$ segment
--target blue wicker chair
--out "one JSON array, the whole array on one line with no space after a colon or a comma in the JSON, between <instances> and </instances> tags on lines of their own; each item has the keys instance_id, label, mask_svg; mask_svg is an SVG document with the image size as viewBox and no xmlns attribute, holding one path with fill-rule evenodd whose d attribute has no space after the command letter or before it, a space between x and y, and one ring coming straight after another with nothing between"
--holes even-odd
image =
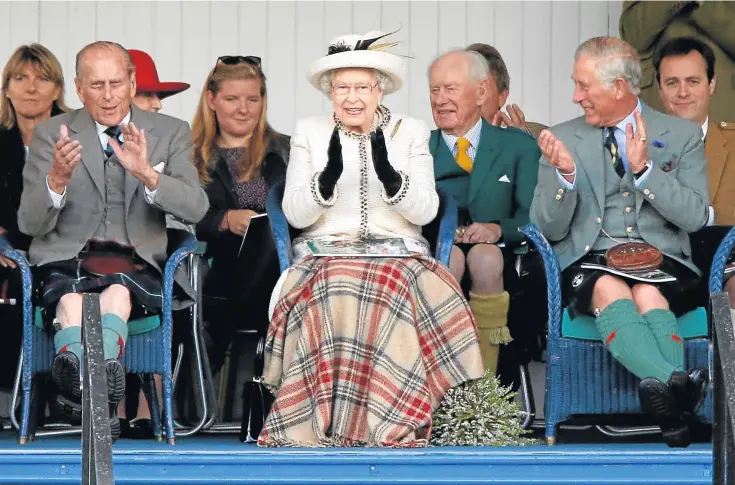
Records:
<instances>
[{"instance_id":1,"label":"blue wicker chair","mask_svg":"<svg viewBox=\"0 0 735 485\"><path fill-rule=\"evenodd\" d=\"M174 272L181 262L198 252L198 242L193 235L185 232L169 230L169 238L176 238L176 248L166 262L162 283L164 298L162 314L129 322L130 334L122 361L129 374L163 374L163 399L166 436L169 443L175 443L173 415L173 389L171 360L172 332L172 308L174 281ZM54 355L53 337L46 333L40 320L40 313L34 310L31 268L25 257L19 251L15 250L0 235L0 254L16 262L21 271L23 287L23 334L22 353L14 396L21 394L20 422L15 424L19 431L19 444L29 443L34 434L31 429L32 407L34 399L32 392L36 375L49 372ZM154 436L160 439L162 435L160 416L156 395L152 393L150 401ZM11 411L11 419L16 419Z\"/></svg>"},{"instance_id":2,"label":"blue wicker chair","mask_svg":"<svg viewBox=\"0 0 735 485\"><path fill-rule=\"evenodd\" d=\"M282 202L285 185L285 181L281 181L270 189L267 202L267 210L272 232L278 255L281 273L291 266L293 255L291 243L293 237L297 236L297 231L289 226L282 209ZM457 205L452 197L439 190L440 204L437 217L439 221L435 253L435 258L444 265L448 267L457 224Z\"/></svg>"},{"instance_id":3,"label":"blue wicker chair","mask_svg":"<svg viewBox=\"0 0 735 485\"><path fill-rule=\"evenodd\" d=\"M719 245L713 259L709 278L708 287L710 294L723 291L724 271L734 247L735 247L735 227L732 227L727 233Z\"/></svg>"},{"instance_id":4,"label":"blue wicker chair","mask_svg":"<svg viewBox=\"0 0 735 485\"><path fill-rule=\"evenodd\" d=\"M547 240L533 224L529 224L520 229L537 249L543 261L547 283L548 328L545 409L546 439L548 444L555 444L559 423L575 415L642 414L637 391L639 380L613 358L602 342L591 317L586 321L576 321L587 317L570 320L561 303L560 269L556 256ZM680 317L679 322L685 342L686 367L708 367L711 360L711 348L708 336L706 311L703 307ZM698 412L698 418L704 422L712 422L712 403L711 392ZM716 256L712 271L713 276L719 275L719 288L723 284ZM731 239L735 242L735 234Z\"/></svg>"}]
</instances>

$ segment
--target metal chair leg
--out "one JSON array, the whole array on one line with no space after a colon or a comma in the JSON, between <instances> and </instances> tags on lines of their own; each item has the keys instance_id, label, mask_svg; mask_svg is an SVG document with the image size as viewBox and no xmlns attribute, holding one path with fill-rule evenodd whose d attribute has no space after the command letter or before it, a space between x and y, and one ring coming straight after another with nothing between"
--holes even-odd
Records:
<instances>
[{"instance_id":1,"label":"metal chair leg","mask_svg":"<svg viewBox=\"0 0 735 485\"><path fill-rule=\"evenodd\" d=\"M521 383L520 384L523 394L523 411L525 415L524 420L522 425L523 429L529 429L533 421L535 414L535 403L533 395L533 391L528 373L527 365L523 364L519 366Z\"/></svg>"},{"instance_id":2,"label":"metal chair leg","mask_svg":"<svg viewBox=\"0 0 735 485\"><path fill-rule=\"evenodd\" d=\"M216 419L216 413L210 414L210 407L206 390L208 379L211 383L211 371L209 376L206 376L207 370L203 362L206 351L203 347L201 336L201 306L197 300L190 309L191 322L192 324L191 328L194 346L195 373L196 385L198 393L198 399L201 404L200 420L197 424L188 429L176 423L177 435L183 437L190 436L213 424ZM193 288L198 289L202 287L200 277L198 258L194 255L189 256L190 282ZM176 372L178 378L179 368ZM179 360L176 364L181 364Z\"/></svg>"},{"instance_id":3,"label":"metal chair leg","mask_svg":"<svg viewBox=\"0 0 735 485\"><path fill-rule=\"evenodd\" d=\"M158 397L158 392L156 387L154 374L147 373L141 375L142 384L142 388L148 404L154 438L157 442L163 439L160 408Z\"/></svg>"}]
</instances>

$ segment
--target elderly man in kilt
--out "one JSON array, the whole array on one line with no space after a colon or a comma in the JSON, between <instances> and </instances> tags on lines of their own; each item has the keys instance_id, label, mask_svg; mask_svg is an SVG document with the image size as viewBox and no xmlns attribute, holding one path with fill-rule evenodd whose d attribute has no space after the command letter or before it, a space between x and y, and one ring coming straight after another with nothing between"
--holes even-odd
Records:
<instances>
[{"instance_id":1,"label":"elderly man in kilt","mask_svg":"<svg viewBox=\"0 0 735 485\"><path fill-rule=\"evenodd\" d=\"M83 48L77 55L75 83L83 108L53 118L36 127L23 175L24 185L18 217L20 231L33 237L29 253L44 310L47 329L53 333L56 353L52 366L52 378L59 388L58 405L75 419L80 417L81 384L80 380L82 293L99 292L111 420L112 437L119 435L120 426L116 416L117 405L124 395L125 373L118 359L123 353L127 336L127 320L160 311L163 301L160 278L167 250L166 213L192 223L198 222L208 210L208 202L191 161L192 143L189 127L185 122L159 114L143 112L130 104L136 91L135 68L128 52L120 45L108 42L96 42Z\"/></svg>"}]
</instances>

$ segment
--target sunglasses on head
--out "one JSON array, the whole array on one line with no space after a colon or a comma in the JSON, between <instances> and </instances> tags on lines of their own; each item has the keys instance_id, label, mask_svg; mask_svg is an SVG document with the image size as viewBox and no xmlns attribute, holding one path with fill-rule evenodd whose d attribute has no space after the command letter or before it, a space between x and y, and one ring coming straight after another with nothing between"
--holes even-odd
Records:
<instances>
[{"instance_id":1,"label":"sunglasses on head","mask_svg":"<svg viewBox=\"0 0 735 485\"><path fill-rule=\"evenodd\" d=\"M246 63L261 69L261 58L256 56L231 56L222 56L218 57L216 66L215 67L215 71L220 62L227 65L236 65L242 63Z\"/></svg>"}]
</instances>

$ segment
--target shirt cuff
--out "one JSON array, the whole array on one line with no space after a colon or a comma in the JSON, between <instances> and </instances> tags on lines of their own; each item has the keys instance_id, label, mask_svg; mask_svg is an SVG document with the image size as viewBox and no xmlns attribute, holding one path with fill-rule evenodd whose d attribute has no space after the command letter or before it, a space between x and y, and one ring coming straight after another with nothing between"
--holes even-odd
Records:
<instances>
[{"instance_id":1,"label":"shirt cuff","mask_svg":"<svg viewBox=\"0 0 735 485\"><path fill-rule=\"evenodd\" d=\"M146 200L149 204L153 204L155 200L156 192L157 194L157 189L151 191L146 187L144 187L145 191L145 196Z\"/></svg>"},{"instance_id":2,"label":"shirt cuff","mask_svg":"<svg viewBox=\"0 0 735 485\"><path fill-rule=\"evenodd\" d=\"M634 183L635 187L639 187L641 183L645 181L645 179L649 176L652 171L652 165L653 165L651 161L650 161L646 163L647 170L640 176L641 177L635 178Z\"/></svg>"},{"instance_id":3,"label":"shirt cuff","mask_svg":"<svg viewBox=\"0 0 735 485\"><path fill-rule=\"evenodd\" d=\"M713 207L712 206L708 206L708 218L706 224L706 226L710 226L714 225L715 219L715 212Z\"/></svg>"},{"instance_id":4,"label":"shirt cuff","mask_svg":"<svg viewBox=\"0 0 735 485\"><path fill-rule=\"evenodd\" d=\"M576 185L576 174L572 183L568 182L561 174L559 170L555 170L557 177L557 178L562 185L566 188L570 190L574 189Z\"/></svg>"},{"instance_id":5,"label":"shirt cuff","mask_svg":"<svg viewBox=\"0 0 735 485\"><path fill-rule=\"evenodd\" d=\"M64 204L64 198L66 194L66 186L62 194L58 194L50 188L48 180L48 175L46 178L46 183L48 191L52 204L55 209L61 209Z\"/></svg>"}]
</instances>

